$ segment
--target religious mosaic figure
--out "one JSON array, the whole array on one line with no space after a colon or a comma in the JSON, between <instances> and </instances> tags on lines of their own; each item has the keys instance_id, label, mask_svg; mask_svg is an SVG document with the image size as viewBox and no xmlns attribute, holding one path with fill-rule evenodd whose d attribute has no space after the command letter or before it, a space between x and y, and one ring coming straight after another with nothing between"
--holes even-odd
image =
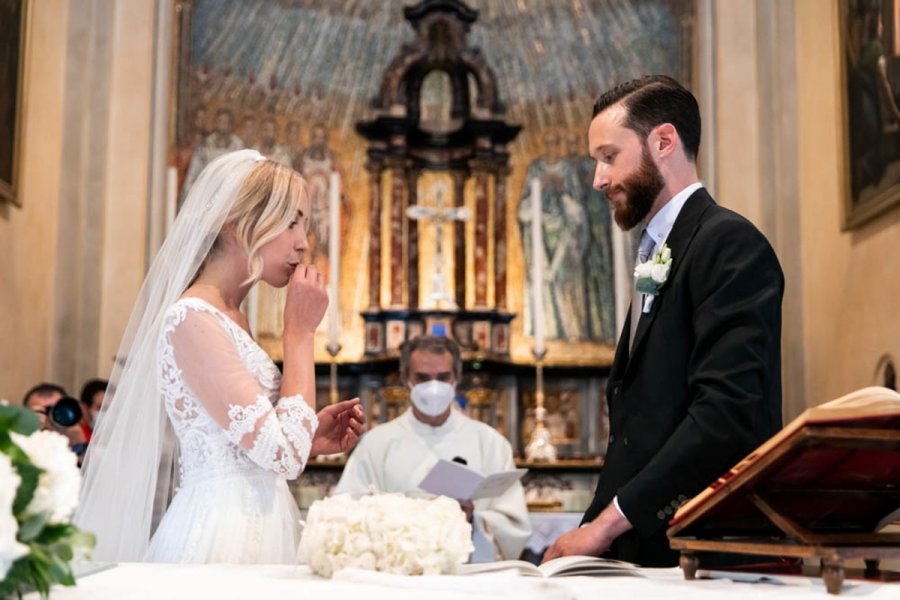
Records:
<instances>
[{"instance_id":1,"label":"religious mosaic figure","mask_svg":"<svg viewBox=\"0 0 900 600\"><path fill-rule=\"evenodd\" d=\"M529 293L525 293L525 335L532 335L533 329L531 279L534 261L539 259L544 265L543 302L546 316L545 331L547 338L574 341L592 339L588 316L586 284L584 270L590 237L587 215L583 202L582 184L576 169L562 154L559 133L548 129L544 134L544 154L529 163L517 214L523 245L527 286ZM540 181L541 224L543 243L543 257L533 257L531 238L531 183L534 178Z\"/></svg>"},{"instance_id":2,"label":"religious mosaic figure","mask_svg":"<svg viewBox=\"0 0 900 600\"><path fill-rule=\"evenodd\" d=\"M292 120L287 123L286 130L286 148L291 160L291 165L296 171L301 168L303 148L302 137L302 127L298 121Z\"/></svg>"},{"instance_id":3,"label":"religious mosaic figure","mask_svg":"<svg viewBox=\"0 0 900 600\"><path fill-rule=\"evenodd\" d=\"M337 162L335 156L328 143L328 131L323 123L316 123L311 129L309 146L302 152L299 166L295 164L294 168L302 174L310 187L310 241L309 260L323 273L328 273L328 209L330 176L332 172L337 170Z\"/></svg>"},{"instance_id":4,"label":"religious mosaic figure","mask_svg":"<svg viewBox=\"0 0 900 600\"><path fill-rule=\"evenodd\" d=\"M185 197L191 186L205 166L218 157L230 152L244 148L244 143L238 136L233 133L234 123L234 117L232 111L227 108L220 108L216 111L215 120L215 129L197 147L193 152L182 192L182 198Z\"/></svg>"},{"instance_id":5,"label":"religious mosaic figure","mask_svg":"<svg viewBox=\"0 0 900 600\"><path fill-rule=\"evenodd\" d=\"M616 340L614 269L611 223L611 213L608 201L604 194L593 189L592 185L595 163L584 151L585 141L582 133L573 131L566 136L566 158L575 169L582 188L581 203L587 219L588 243L583 264L583 273L585 284L585 306L587 322L587 337L592 340L597 340L612 345Z\"/></svg>"},{"instance_id":6,"label":"religious mosaic figure","mask_svg":"<svg viewBox=\"0 0 900 600\"><path fill-rule=\"evenodd\" d=\"M256 148L259 152L271 160L278 162L288 167L292 167L292 161L288 150L277 141L277 125L274 119L270 117L262 119L258 146L257 144Z\"/></svg>"}]
</instances>

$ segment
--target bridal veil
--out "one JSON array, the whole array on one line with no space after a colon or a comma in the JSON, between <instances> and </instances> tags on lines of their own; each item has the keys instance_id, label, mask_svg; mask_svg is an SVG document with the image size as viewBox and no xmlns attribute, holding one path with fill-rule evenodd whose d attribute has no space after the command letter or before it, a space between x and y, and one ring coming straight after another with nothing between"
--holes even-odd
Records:
<instances>
[{"instance_id":1,"label":"bridal veil","mask_svg":"<svg viewBox=\"0 0 900 600\"><path fill-rule=\"evenodd\" d=\"M209 164L194 183L168 236L150 267L127 325L110 378L110 386L100 422L92 437L83 467L83 485L75 521L79 527L96 535L97 541L93 556L96 561L140 561L146 552L153 530L165 511L177 480L176 441L161 398L157 354L164 311L177 300L193 280L218 235L246 177L264 157L254 150L242 150L221 156Z\"/></svg>"}]
</instances>

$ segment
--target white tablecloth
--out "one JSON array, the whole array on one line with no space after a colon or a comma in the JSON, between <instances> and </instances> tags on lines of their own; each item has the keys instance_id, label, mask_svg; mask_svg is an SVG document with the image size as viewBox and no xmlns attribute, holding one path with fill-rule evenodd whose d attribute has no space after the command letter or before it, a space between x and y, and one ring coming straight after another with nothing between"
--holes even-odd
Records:
<instances>
[{"instance_id":1,"label":"white tablecloth","mask_svg":"<svg viewBox=\"0 0 900 600\"><path fill-rule=\"evenodd\" d=\"M80 578L75 588L55 587L51 594L51 600L123 600L155 598L170 600L270 600L282 598L293 600L417 600L424 597L443 600L498 600L502 598L553 600L573 599L636 600L718 599L726 597L730 600L788 598L809 598L829 600L821 580L801 577L773 576L763 583L734 582L724 579L685 581L679 569L643 569L640 576L570 577L543 580L516 576L506 573L476 576L405 577L355 571L343 573L337 580L325 580L311 574L306 567L275 565L193 565L121 564L112 568ZM844 584L843 598L863 597L874 600L900 598L900 584L880 584L847 580ZM37 600L37 594L29 594L27 600Z\"/></svg>"},{"instance_id":2,"label":"white tablecloth","mask_svg":"<svg viewBox=\"0 0 900 600\"><path fill-rule=\"evenodd\" d=\"M531 512L528 517L532 527L532 534L528 540L526 546L533 553L540 554L548 547L561 535L578 527L583 516L583 512Z\"/></svg>"}]
</instances>

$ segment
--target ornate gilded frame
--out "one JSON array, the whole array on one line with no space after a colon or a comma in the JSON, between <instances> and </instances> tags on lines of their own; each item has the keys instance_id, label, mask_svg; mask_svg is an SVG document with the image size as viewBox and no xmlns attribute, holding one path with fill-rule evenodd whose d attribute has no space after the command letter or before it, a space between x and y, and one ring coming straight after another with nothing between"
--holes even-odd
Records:
<instances>
[{"instance_id":1,"label":"ornate gilded frame","mask_svg":"<svg viewBox=\"0 0 900 600\"><path fill-rule=\"evenodd\" d=\"M2 15L9 18L0 19L0 38L7 42L14 41L14 46L4 48L0 45L0 128L0 162L0 202L7 201L21 207L21 199L18 192L18 180L23 132L23 108L27 82L26 71L29 41L30 0L12 1L12 13Z\"/></svg>"},{"instance_id":2,"label":"ornate gilded frame","mask_svg":"<svg viewBox=\"0 0 900 600\"><path fill-rule=\"evenodd\" d=\"M859 8L861 0L841 0L837 3L839 36L841 102L840 121L843 143L843 168L842 172L843 202L843 231L859 227L900 204L900 159L881 165L884 171L877 184L864 186L865 179L860 174L865 168L862 163L867 160L873 148L885 145L890 134L886 131L887 123L882 117L876 125L881 130L876 140L864 134L865 129L860 125L875 117L881 117L881 112L877 110L874 115L864 109L859 100L866 91L859 83L863 81L865 65L860 63L864 43L879 42L877 38L865 39L866 33L860 16L867 12ZM894 17L884 14L883 5L873 6L870 11L876 11L884 24L880 39L882 43L890 36L885 31L900 28L900 22L883 22ZM886 111L887 103L876 88L874 102ZM877 79L877 68L867 75ZM898 132L894 130L893 135L898 136ZM858 135L856 144L853 137Z\"/></svg>"}]
</instances>

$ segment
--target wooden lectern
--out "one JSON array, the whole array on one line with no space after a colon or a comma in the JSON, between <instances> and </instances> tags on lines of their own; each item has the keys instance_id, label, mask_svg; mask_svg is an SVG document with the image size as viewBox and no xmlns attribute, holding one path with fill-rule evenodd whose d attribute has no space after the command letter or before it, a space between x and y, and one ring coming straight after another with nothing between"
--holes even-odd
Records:
<instances>
[{"instance_id":1,"label":"wooden lectern","mask_svg":"<svg viewBox=\"0 0 900 600\"><path fill-rule=\"evenodd\" d=\"M699 552L719 552L822 559L822 574L828 593L839 594L844 577L844 559L864 558L869 569L876 570L878 559L900 557L900 534L880 532L883 527L900 517L900 395L886 388L871 387L808 410L676 512L667 532L671 547L681 551L680 563L686 579L695 579Z\"/></svg>"}]
</instances>

